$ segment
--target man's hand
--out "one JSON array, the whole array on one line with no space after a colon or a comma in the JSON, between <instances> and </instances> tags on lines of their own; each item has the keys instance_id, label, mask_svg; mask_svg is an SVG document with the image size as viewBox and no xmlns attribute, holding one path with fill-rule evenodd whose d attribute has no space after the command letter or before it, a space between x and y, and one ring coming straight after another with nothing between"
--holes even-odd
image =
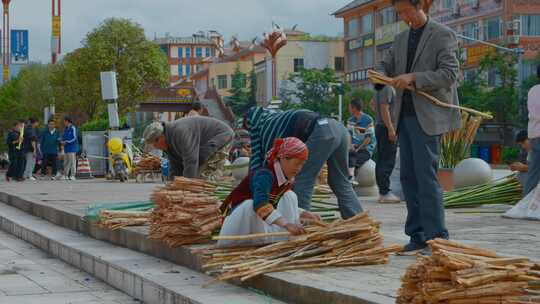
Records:
<instances>
[{"instance_id":1,"label":"man's hand","mask_svg":"<svg viewBox=\"0 0 540 304\"><path fill-rule=\"evenodd\" d=\"M515 162L510 165L510 169L513 171L522 172L528 172L528 166L524 164L519 162Z\"/></svg>"},{"instance_id":2,"label":"man's hand","mask_svg":"<svg viewBox=\"0 0 540 304\"><path fill-rule=\"evenodd\" d=\"M397 134L394 129L392 129L388 131L388 138L390 142L395 143L397 142Z\"/></svg>"},{"instance_id":3,"label":"man's hand","mask_svg":"<svg viewBox=\"0 0 540 304\"><path fill-rule=\"evenodd\" d=\"M306 232L303 226L298 224L289 224L291 223L287 224L282 228L285 228L290 234L295 236L303 234L307 233Z\"/></svg>"},{"instance_id":4,"label":"man's hand","mask_svg":"<svg viewBox=\"0 0 540 304\"><path fill-rule=\"evenodd\" d=\"M404 74L394 78L391 84L394 88L401 90L404 90L408 88L412 88L414 87L413 83L414 83L416 79L414 74Z\"/></svg>"},{"instance_id":5,"label":"man's hand","mask_svg":"<svg viewBox=\"0 0 540 304\"><path fill-rule=\"evenodd\" d=\"M317 214L308 211L304 211L300 216L300 218L301 220L314 222L321 221L321 217Z\"/></svg>"}]
</instances>

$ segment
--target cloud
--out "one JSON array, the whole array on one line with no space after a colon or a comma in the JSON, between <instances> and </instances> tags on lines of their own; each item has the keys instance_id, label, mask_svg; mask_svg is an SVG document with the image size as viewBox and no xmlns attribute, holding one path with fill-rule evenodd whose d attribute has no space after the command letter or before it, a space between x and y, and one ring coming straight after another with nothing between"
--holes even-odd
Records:
<instances>
[{"instance_id":1,"label":"cloud","mask_svg":"<svg viewBox=\"0 0 540 304\"><path fill-rule=\"evenodd\" d=\"M343 32L342 22L329 14L347 4L350 0L201 0L194 1L174 0L65 0L62 3L62 45L64 54L80 46L85 34L97 26L107 17L120 17L129 18L143 26L149 39L155 35L162 36L166 33L176 36L188 36L199 30L216 30L225 35L226 39L233 35L239 35L241 39L248 40L270 29L272 20L286 28L298 24L299 29L316 34L334 35ZM48 62L50 58L51 12L51 0L16 0L10 5L12 29L28 29L30 33L30 58L34 61Z\"/></svg>"}]
</instances>

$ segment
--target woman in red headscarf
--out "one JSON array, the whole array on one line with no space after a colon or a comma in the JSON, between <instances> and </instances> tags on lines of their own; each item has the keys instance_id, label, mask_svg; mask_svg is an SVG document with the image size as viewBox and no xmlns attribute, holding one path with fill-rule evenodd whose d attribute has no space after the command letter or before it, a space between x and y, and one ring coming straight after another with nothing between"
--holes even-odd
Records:
<instances>
[{"instance_id":1,"label":"woman in red headscarf","mask_svg":"<svg viewBox=\"0 0 540 304\"><path fill-rule=\"evenodd\" d=\"M244 179L231 193L224 202L222 209L226 216L220 235L242 235L258 233L266 233L284 231L289 231L291 235L299 235L306 232L301 224L301 219L310 220L319 220L318 215L299 209L297 196L292 190L294 178L300 171L308 157L308 150L306 145L300 140L294 137L275 139L273 147L267 154L264 168L258 169ZM219 241L217 246L233 246L257 243L267 243L279 241L284 238L264 238L250 241Z\"/></svg>"}]
</instances>

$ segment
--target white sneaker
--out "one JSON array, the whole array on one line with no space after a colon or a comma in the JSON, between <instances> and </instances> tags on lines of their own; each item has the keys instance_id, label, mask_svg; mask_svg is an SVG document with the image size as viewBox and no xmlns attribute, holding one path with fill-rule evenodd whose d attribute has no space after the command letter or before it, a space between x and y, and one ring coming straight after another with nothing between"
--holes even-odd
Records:
<instances>
[{"instance_id":1,"label":"white sneaker","mask_svg":"<svg viewBox=\"0 0 540 304\"><path fill-rule=\"evenodd\" d=\"M74 181L76 180L75 176L71 176L69 179L69 180Z\"/></svg>"},{"instance_id":2,"label":"white sneaker","mask_svg":"<svg viewBox=\"0 0 540 304\"><path fill-rule=\"evenodd\" d=\"M35 177L31 176L28 178L28 180L35 181L37 180Z\"/></svg>"},{"instance_id":3,"label":"white sneaker","mask_svg":"<svg viewBox=\"0 0 540 304\"><path fill-rule=\"evenodd\" d=\"M64 176L63 175L62 180L69 180L69 177L68 176Z\"/></svg>"},{"instance_id":4,"label":"white sneaker","mask_svg":"<svg viewBox=\"0 0 540 304\"><path fill-rule=\"evenodd\" d=\"M390 192L385 195L380 195L379 198L378 202L383 204L386 203L400 203L401 201L401 199L392 193Z\"/></svg>"}]
</instances>

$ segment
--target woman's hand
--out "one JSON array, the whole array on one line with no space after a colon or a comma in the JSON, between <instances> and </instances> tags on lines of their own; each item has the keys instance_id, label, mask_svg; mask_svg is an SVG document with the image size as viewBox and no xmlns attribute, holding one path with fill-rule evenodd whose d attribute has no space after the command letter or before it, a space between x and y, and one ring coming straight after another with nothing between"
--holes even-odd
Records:
<instances>
[{"instance_id":1,"label":"woman's hand","mask_svg":"<svg viewBox=\"0 0 540 304\"><path fill-rule=\"evenodd\" d=\"M306 221L321 221L321 217L317 214L308 211L304 211L300 216L300 219Z\"/></svg>"},{"instance_id":2,"label":"woman's hand","mask_svg":"<svg viewBox=\"0 0 540 304\"><path fill-rule=\"evenodd\" d=\"M286 224L284 228L292 235L296 236L298 235L305 234L306 232L303 226L299 224L292 224L288 223L290 224Z\"/></svg>"}]
</instances>

